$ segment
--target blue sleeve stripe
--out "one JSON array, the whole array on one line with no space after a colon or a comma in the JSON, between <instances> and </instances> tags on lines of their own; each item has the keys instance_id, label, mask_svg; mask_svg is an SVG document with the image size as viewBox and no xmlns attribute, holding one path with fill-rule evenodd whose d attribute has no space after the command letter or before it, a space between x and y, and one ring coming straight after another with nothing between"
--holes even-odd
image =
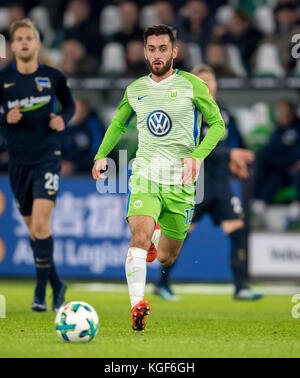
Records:
<instances>
[{"instance_id":1,"label":"blue sleeve stripe","mask_svg":"<svg viewBox=\"0 0 300 378\"><path fill-rule=\"evenodd\" d=\"M125 125L129 125L130 122L135 113L135 111L133 111L130 115L125 124Z\"/></svg>"},{"instance_id":2,"label":"blue sleeve stripe","mask_svg":"<svg viewBox=\"0 0 300 378\"><path fill-rule=\"evenodd\" d=\"M127 203L126 214L128 214L130 199L131 193L129 189L128 202Z\"/></svg>"},{"instance_id":3,"label":"blue sleeve stripe","mask_svg":"<svg viewBox=\"0 0 300 378\"><path fill-rule=\"evenodd\" d=\"M194 114L194 128L193 133L195 146L197 146L198 129L198 123L197 125L198 117L198 110L196 106L195 105Z\"/></svg>"}]
</instances>

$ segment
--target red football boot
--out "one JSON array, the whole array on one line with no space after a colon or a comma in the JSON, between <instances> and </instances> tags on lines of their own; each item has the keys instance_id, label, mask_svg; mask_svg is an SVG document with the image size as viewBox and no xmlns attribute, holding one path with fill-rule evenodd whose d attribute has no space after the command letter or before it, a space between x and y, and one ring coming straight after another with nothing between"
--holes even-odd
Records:
<instances>
[{"instance_id":1,"label":"red football boot","mask_svg":"<svg viewBox=\"0 0 300 378\"><path fill-rule=\"evenodd\" d=\"M145 327L145 320L146 316L150 314L150 306L148 302L144 300L141 300L140 302L131 309L132 321L132 327L135 332L138 331L144 331Z\"/></svg>"},{"instance_id":2,"label":"red football boot","mask_svg":"<svg viewBox=\"0 0 300 378\"><path fill-rule=\"evenodd\" d=\"M154 243L151 243L151 245L148 251L146 259L147 262L153 262L157 257L157 250ZM160 230L160 227L158 223L157 222L155 229L156 230Z\"/></svg>"},{"instance_id":3,"label":"red football boot","mask_svg":"<svg viewBox=\"0 0 300 378\"><path fill-rule=\"evenodd\" d=\"M151 245L148 251L146 259L147 262L152 262L156 259L157 255L157 250L154 244L152 242Z\"/></svg>"}]
</instances>

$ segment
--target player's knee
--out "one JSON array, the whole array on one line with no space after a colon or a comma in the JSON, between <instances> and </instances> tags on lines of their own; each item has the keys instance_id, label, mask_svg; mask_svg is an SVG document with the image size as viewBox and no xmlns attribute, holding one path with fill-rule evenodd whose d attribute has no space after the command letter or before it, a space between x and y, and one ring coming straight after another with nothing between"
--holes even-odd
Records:
<instances>
[{"instance_id":1,"label":"player's knee","mask_svg":"<svg viewBox=\"0 0 300 378\"><path fill-rule=\"evenodd\" d=\"M237 231L243 228L244 226L244 222L242 219L239 219L235 220L224 221L221 223L221 227L226 234L229 235L230 235L236 231Z\"/></svg>"},{"instance_id":2,"label":"player's knee","mask_svg":"<svg viewBox=\"0 0 300 378\"><path fill-rule=\"evenodd\" d=\"M163 262L162 263L163 266L165 267L169 267L173 265L173 262L176 261L172 259L168 259Z\"/></svg>"},{"instance_id":3,"label":"player's knee","mask_svg":"<svg viewBox=\"0 0 300 378\"><path fill-rule=\"evenodd\" d=\"M165 256L160 256L159 260L160 262L163 266L167 267L171 266L175 262L176 258L175 256L169 256L163 257Z\"/></svg>"},{"instance_id":4,"label":"player's knee","mask_svg":"<svg viewBox=\"0 0 300 378\"><path fill-rule=\"evenodd\" d=\"M146 250L148 250L151 244L151 235L149 235L145 232L137 231L132 233L131 242L131 246L139 248Z\"/></svg>"},{"instance_id":5,"label":"player's knee","mask_svg":"<svg viewBox=\"0 0 300 378\"><path fill-rule=\"evenodd\" d=\"M50 233L49 225L48 221L47 221L42 218L37 218L32 221L31 228L31 234L34 238L43 239L48 237Z\"/></svg>"}]
</instances>

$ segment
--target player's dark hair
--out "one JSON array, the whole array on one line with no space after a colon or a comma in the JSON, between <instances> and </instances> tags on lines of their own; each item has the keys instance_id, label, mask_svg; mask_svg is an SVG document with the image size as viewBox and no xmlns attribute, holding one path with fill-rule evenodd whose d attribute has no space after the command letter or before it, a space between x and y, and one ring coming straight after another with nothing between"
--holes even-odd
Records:
<instances>
[{"instance_id":1,"label":"player's dark hair","mask_svg":"<svg viewBox=\"0 0 300 378\"><path fill-rule=\"evenodd\" d=\"M297 109L296 105L293 101L289 99L284 98L277 101L276 105L278 106L279 105L284 105L289 108L291 114L295 115L297 113Z\"/></svg>"},{"instance_id":2,"label":"player's dark hair","mask_svg":"<svg viewBox=\"0 0 300 378\"><path fill-rule=\"evenodd\" d=\"M150 27L147 28L144 32L144 44L146 47L148 37L153 35L157 36L162 35L168 35L172 44L173 48L175 46L177 39L177 34L176 30L172 27L167 25L161 24L159 25L154 25Z\"/></svg>"},{"instance_id":3,"label":"player's dark hair","mask_svg":"<svg viewBox=\"0 0 300 378\"><path fill-rule=\"evenodd\" d=\"M238 18L244 22L244 23L249 22L249 18L248 14L243 11L239 9L236 9L234 12L234 16Z\"/></svg>"},{"instance_id":4,"label":"player's dark hair","mask_svg":"<svg viewBox=\"0 0 300 378\"><path fill-rule=\"evenodd\" d=\"M277 15L277 13L283 11L287 11L296 12L297 10L297 4L296 4L291 1L290 2L279 4L281 3L277 4L277 5L274 10L275 15Z\"/></svg>"}]
</instances>

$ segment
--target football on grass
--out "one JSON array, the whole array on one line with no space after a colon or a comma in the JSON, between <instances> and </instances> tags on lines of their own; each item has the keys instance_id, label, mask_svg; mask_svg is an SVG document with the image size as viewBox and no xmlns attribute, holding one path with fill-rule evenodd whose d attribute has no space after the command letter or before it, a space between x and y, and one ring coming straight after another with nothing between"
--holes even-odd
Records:
<instances>
[{"instance_id":1,"label":"football on grass","mask_svg":"<svg viewBox=\"0 0 300 378\"><path fill-rule=\"evenodd\" d=\"M97 314L93 307L88 304L84 302L70 302L70 303L61 307L58 312L55 319L55 323L56 331L59 337L63 340L67 342L71 342L82 343L88 342L94 339L98 332L99 328L99 319Z\"/></svg>"}]
</instances>

